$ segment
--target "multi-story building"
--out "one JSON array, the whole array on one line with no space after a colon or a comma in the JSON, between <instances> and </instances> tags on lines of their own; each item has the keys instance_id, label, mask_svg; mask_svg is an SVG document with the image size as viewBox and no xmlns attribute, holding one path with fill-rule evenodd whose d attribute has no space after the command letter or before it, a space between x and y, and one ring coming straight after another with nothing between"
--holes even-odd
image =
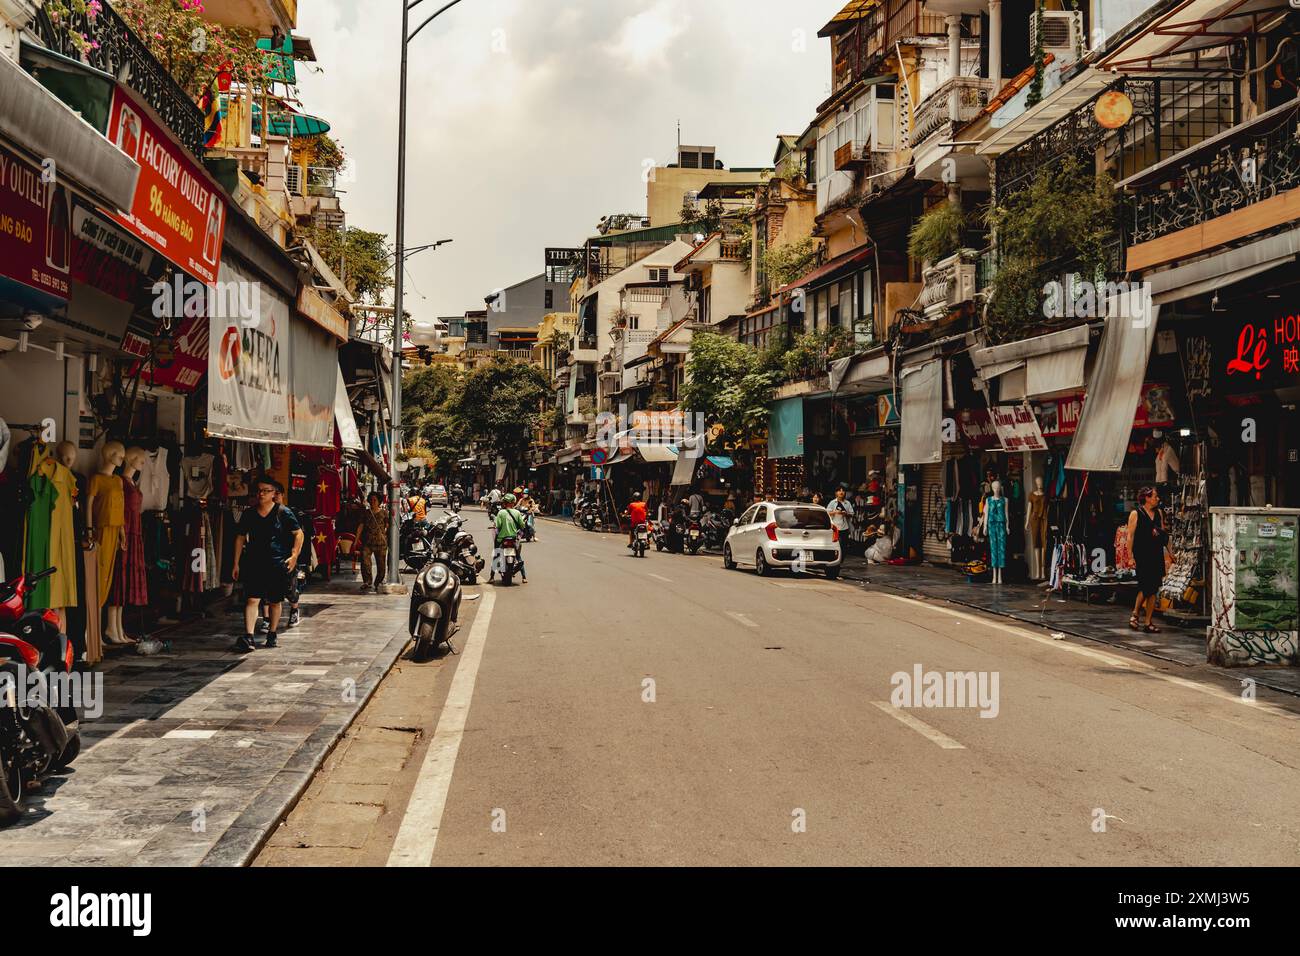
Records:
<instances>
[{"instance_id":1,"label":"multi-story building","mask_svg":"<svg viewBox=\"0 0 1300 956\"><path fill-rule=\"evenodd\" d=\"M685 203L699 210L712 198L728 211L746 205L747 198L731 191L726 187L738 187L741 193L751 190L769 176L773 170L762 168L726 168L717 157L715 147L679 146L676 163L650 169L647 180L647 215L649 227L669 226L683 222L682 213ZM712 186L714 191L705 193Z\"/></svg>"}]
</instances>

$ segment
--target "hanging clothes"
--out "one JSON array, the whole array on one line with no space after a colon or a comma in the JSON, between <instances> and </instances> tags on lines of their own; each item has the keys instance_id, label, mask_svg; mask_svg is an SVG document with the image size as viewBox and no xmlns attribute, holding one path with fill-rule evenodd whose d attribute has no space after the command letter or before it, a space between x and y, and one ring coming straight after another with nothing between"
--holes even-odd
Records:
<instances>
[{"instance_id":1,"label":"hanging clothes","mask_svg":"<svg viewBox=\"0 0 1300 956\"><path fill-rule=\"evenodd\" d=\"M27 511L26 529L25 573L31 576L50 567L51 547L51 523L55 499L58 493L52 481L39 470L28 479L32 500ZM44 609L54 607L50 602L51 593L49 577L39 581L33 586L28 598L29 608Z\"/></svg>"},{"instance_id":2,"label":"hanging clothes","mask_svg":"<svg viewBox=\"0 0 1300 956\"><path fill-rule=\"evenodd\" d=\"M39 471L49 479L55 493L50 519L48 565L56 569L54 574L41 584L48 584L48 608L75 607L78 602L77 575L76 570L79 560L77 537L74 525L74 516L77 487L76 479L71 470L55 459L46 459L39 467Z\"/></svg>"},{"instance_id":3,"label":"hanging clothes","mask_svg":"<svg viewBox=\"0 0 1300 956\"><path fill-rule=\"evenodd\" d=\"M119 476L123 488L124 504L124 519L122 531L125 546L118 550L110 601L111 607L148 605L147 571L144 553L141 504L143 499L143 493L132 480L124 476Z\"/></svg>"},{"instance_id":4,"label":"hanging clothes","mask_svg":"<svg viewBox=\"0 0 1300 956\"><path fill-rule=\"evenodd\" d=\"M162 511L167 508L170 488L170 473L167 466L168 458L168 450L163 446L155 451L147 454L139 477L139 486L143 496L141 507L143 512Z\"/></svg>"}]
</instances>

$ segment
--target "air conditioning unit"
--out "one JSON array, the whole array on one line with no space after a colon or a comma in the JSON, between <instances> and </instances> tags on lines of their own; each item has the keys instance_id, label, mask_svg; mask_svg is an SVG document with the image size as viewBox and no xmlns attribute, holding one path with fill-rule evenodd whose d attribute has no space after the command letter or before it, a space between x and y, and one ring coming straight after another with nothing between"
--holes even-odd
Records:
<instances>
[{"instance_id":1,"label":"air conditioning unit","mask_svg":"<svg viewBox=\"0 0 1300 956\"><path fill-rule=\"evenodd\" d=\"M1076 62L1084 48L1084 27L1082 11L1035 11L1030 17L1030 52L1032 57L1041 31L1044 56L1049 53L1054 55L1056 63L1061 65Z\"/></svg>"}]
</instances>

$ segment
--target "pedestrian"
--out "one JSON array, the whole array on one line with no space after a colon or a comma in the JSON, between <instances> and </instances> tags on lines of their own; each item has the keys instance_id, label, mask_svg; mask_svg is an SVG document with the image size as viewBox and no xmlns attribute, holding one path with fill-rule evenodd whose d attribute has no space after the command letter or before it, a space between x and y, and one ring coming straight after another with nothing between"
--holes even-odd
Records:
<instances>
[{"instance_id":1,"label":"pedestrian","mask_svg":"<svg viewBox=\"0 0 1300 956\"><path fill-rule=\"evenodd\" d=\"M296 565L305 537L297 518L292 512L275 502L276 492L283 493L283 487L275 479L263 478L256 483L257 504L245 510L237 526L232 577L243 585L245 600L244 616L245 632L237 641L233 649L241 653L248 653L255 649L256 625L260 603L265 600L271 609L266 648L277 647L281 604L288 593L291 571Z\"/></svg>"},{"instance_id":2,"label":"pedestrian","mask_svg":"<svg viewBox=\"0 0 1300 956\"><path fill-rule=\"evenodd\" d=\"M817 492L814 492L811 497L811 503L816 506L823 506L823 500L821 494Z\"/></svg>"},{"instance_id":3,"label":"pedestrian","mask_svg":"<svg viewBox=\"0 0 1300 956\"><path fill-rule=\"evenodd\" d=\"M1139 592L1128 624L1131 629L1154 633L1160 632L1152 622L1157 595L1165 574L1165 556L1169 549L1169 537L1164 528L1162 515L1159 509L1159 495L1155 488L1148 486L1140 489L1137 499L1137 507L1129 514L1128 527L1129 542L1136 568ZM1145 621L1140 621L1140 615L1145 612Z\"/></svg>"},{"instance_id":4,"label":"pedestrian","mask_svg":"<svg viewBox=\"0 0 1300 956\"><path fill-rule=\"evenodd\" d=\"M841 486L836 489L834 498L825 506L830 515L832 525L838 532L842 536L846 534L850 526L850 520L854 512L853 505L847 500L845 488Z\"/></svg>"},{"instance_id":5,"label":"pedestrian","mask_svg":"<svg viewBox=\"0 0 1300 956\"><path fill-rule=\"evenodd\" d=\"M705 505L704 499L698 490L692 490L689 499L689 511L691 519L698 521L703 513Z\"/></svg>"},{"instance_id":6,"label":"pedestrian","mask_svg":"<svg viewBox=\"0 0 1300 956\"><path fill-rule=\"evenodd\" d=\"M368 509L363 513L355 534L360 547L362 578L362 592L373 587L377 593L381 588L380 581L386 576L388 540L390 519L388 511L383 505L383 500L379 492L371 492L368 497ZM376 570L372 580L371 563L372 556L376 562Z\"/></svg>"},{"instance_id":7,"label":"pedestrian","mask_svg":"<svg viewBox=\"0 0 1300 956\"><path fill-rule=\"evenodd\" d=\"M290 569L289 588L285 598L290 608L289 619L285 629L296 627L300 622L300 595L299 570L296 566ZM261 604L261 615L258 622L259 629L270 631L271 605L264 599ZM274 499L276 505L286 510L293 517L298 520L301 528L301 522L296 513L284 503L284 496L282 491L277 490Z\"/></svg>"}]
</instances>

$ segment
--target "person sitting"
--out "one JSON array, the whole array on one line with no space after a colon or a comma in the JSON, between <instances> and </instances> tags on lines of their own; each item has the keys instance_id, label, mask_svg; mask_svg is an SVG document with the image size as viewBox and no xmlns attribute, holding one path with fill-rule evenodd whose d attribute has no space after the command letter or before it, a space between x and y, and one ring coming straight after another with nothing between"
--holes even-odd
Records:
<instances>
[{"instance_id":1,"label":"person sitting","mask_svg":"<svg viewBox=\"0 0 1300 956\"><path fill-rule=\"evenodd\" d=\"M508 539L514 539L519 563L519 571L522 583L527 583L527 579L519 533L524 523L524 516L515 508L516 500L514 494L506 494L502 500L502 507L498 510L494 519L495 532L493 558L489 581L493 581L498 570L504 571L504 557L502 549L503 542Z\"/></svg>"},{"instance_id":2,"label":"person sitting","mask_svg":"<svg viewBox=\"0 0 1300 956\"><path fill-rule=\"evenodd\" d=\"M647 505L641 498L641 493L634 493L626 511L629 521L629 535L628 548L632 547L635 541L637 527L647 523Z\"/></svg>"}]
</instances>

